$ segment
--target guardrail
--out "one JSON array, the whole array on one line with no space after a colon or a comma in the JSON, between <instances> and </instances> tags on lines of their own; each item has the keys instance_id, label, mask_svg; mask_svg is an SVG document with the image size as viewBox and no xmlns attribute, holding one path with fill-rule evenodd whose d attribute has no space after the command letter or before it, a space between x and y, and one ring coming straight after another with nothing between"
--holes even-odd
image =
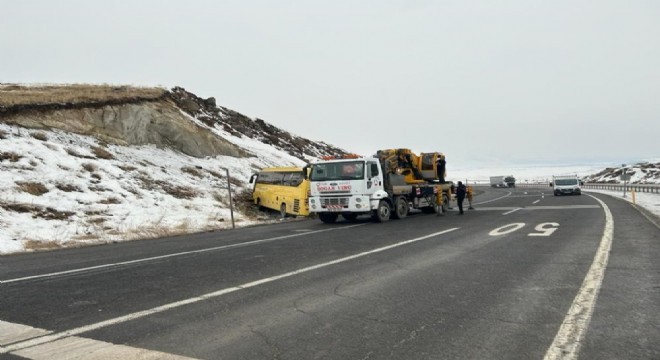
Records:
<instances>
[{"instance_id":1,"label":"guardrail","mask_svg":"<svg viewBox=\"0 0 660 360\"><path fill-rule=\"evenodd\" d=\"M599 183L586 183L581 186L585 189L594 189L618 191L623 191L625 186L626 191L633 191L642 193L660 193L660 184L625 184ZM536 187L549 188L549 183L516 183L515 187ZM483 181L467 180L467 184L475 186L490 186L490 184Z\"/></svg>"},{"instance_id":2,"label":"guardrail","mask_svg":"<svg viewBox=\"0 0 660 360\"><path fill-rule=\"evenodd\" d=\"M660 193L660 185L656 184L616 184L594 183L588 183L583 185L583 188L588 189L612 190L619 191L623 191L625 186L625 191L631 191L649 193Z\"/></svg>"}]
</instances>

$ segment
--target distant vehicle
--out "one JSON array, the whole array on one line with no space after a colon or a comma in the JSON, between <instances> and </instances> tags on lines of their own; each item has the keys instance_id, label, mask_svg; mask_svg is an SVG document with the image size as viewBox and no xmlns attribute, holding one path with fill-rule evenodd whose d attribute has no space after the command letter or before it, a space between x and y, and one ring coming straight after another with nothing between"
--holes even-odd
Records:
<instances>
[{"instance_id":1,"label":"distant vehicle","mask_svg":"<svg viewBox=\"0 0 660 360\"><path fill-rule=\"evenodd\" d=\"M288 215L295 215L305 216L309 215L308 201L309 185L309 181L303 172L303 168L295 167L275 167L271 168L266 168L252 175L249 183L254 184L253 191L253 201L258 206L279 211L282 218Z\"/></svg>"},{"instance_id":2,"label":"distant vehicle","mask_svg":"<svg viewBox=\"0 0 660 360\"><path fill-rule=\"evenodd\" d=\"M515 178L511 175L507 176L505 176L504 181L507 185L509 187L515 187Z\"/></svg>"},{"instance_id":3,"label":"distant vehicle","mask_svg":"<svg viewBox=\"0 0 660 360\"><path fill-rule=\"evenodd\" d=\"M509 176L491 176L490 179L490 183L491 187L504 187L506 188L511 187L515 187L515 178L511 175L507 175Z\"/></svg>"},{"instance_id":4,"label":"distant vehicle","mask_svg":"<svg viewBox=\"0 0 660 360\"><path fill-rule=\"evenodd\" d=\"M566 176L553 176L553 182L549 183L552 188L555 196L564 195L581 195L581 188L582 182L577 175L568 175Z\"/></svg>"}]
</instances>

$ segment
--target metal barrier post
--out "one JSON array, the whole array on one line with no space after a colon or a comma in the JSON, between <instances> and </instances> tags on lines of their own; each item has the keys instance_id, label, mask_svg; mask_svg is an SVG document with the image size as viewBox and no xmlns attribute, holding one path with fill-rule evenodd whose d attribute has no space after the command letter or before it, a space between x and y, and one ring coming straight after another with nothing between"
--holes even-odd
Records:
<instances>
[{"instance_id":1,"label":"metal barrier post","mask_svg":"<svg viewBox=\"0 0 660 360\"><path fill-rule=\"evenodd\" d=\"M623 176L622 176L624 181L623 192L623 196L625 199L626 195L626 167L625 169L626 164L622 164L623 170Z\"/></svg>"},{"instance_id":2,"label":"metal barrier post","mask_svg":"<svg viewBox=\"0 0 660 360\"><path fill-rule=\"evenodd\" d=\"M229 199L230 213L231 215L232 229L235 229L234 215L233 212L233 205L231 191L231 187L229 171L227 168L225 168L226 174L228 191Z\"/></svg>"}]
</instances>

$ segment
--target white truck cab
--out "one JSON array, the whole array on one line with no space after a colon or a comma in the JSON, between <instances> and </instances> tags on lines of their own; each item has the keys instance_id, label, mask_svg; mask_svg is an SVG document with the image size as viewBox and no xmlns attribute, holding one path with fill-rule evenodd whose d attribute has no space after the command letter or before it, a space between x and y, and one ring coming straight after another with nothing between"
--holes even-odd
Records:
<instances>
[{"instance_id":1,"label":"white truck cab","mask_svg":"<svg viewBox=\"0 0 660 360\"><path fill-rule=\"evenodd\" d=\"M351 159L328 160L317 163L311 164L311 171L309 175L310 183L310 194L309 201L310 211L318 214L323 222L334 222L339 214L349 220L353 220L361 213L369 213L373 210L377 210L381 199L389 198L384 188L384 174L377 158L355 158Z\"/></svg>"}]
</instances>

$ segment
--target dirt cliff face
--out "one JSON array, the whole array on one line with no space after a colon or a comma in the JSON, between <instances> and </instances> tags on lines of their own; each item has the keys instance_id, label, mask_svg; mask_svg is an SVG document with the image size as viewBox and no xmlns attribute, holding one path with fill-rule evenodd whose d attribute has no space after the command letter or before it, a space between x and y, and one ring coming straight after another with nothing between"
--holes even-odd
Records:
<instances>
[{"instance_id":1,"label":"dirt cliff face","mask_svg":"<svg viewBox=\"0 0 660 360\"><path fill-rule=\"evenodd\" d=\"M169 98L114 104L78 104L74 106L63 106L56 108L32 108L25 106L19 111L0 115L0 121L29 128L53 128L75 133L94 136L108 143L122 145L137 145L154 144L160 147L170 147L188 155L196 157L223 155L238 157L248 156L247 152L198 125L182 114Z\"/></svg>"},{"instance_id":2,"label":"dirt cliff face","mask_svg":"<svg viewBox=\"0 0 660 360\"><path fill-rule=\"evenodd\" d=\"M237 137L246 136L285 151L293 156L304 160L311 157L317 158L322 156L335 155L345 155L347 151L319 141L314 141L294 135L260 119L253 120L235 111L216 105L215 98L202 99L180 87L174 87L169 95L182 110L211 127L217 127Z\"/></svg>"},{"instance_id":3,"label":"dirt cliff face","mask_svg":"<svg viewBox=\"0 0 660 360\"><path fill-rule=\"evenodd\" d=\"M202 99L180 87L176 87L170 91L162 89L149 89L148 97L126 91L126 95L120 96L125 87L107 89L107 95L95 87L76 89L78 96L70 96L66 92L67 87L39 88L39 96L33 97L34 87L2 86L0 90L0 121L29 128L45 129L53 128L75 133L94 136L108 143L122 145L137 145L154 144L160 147L169 147L191 156L198 157L224 155L236 157L250 156L249 152L231 143L190 119L194 118L211 128L221 129L235 136L253 138L283 150L300 159L329 155L344 154L344 150L319 142L315 142L293 135L259 119L253 120L227 108L217 106L214 98ZM30 92L30 98L15 96L20 91Z\"/></svg>"}]
</instances>

